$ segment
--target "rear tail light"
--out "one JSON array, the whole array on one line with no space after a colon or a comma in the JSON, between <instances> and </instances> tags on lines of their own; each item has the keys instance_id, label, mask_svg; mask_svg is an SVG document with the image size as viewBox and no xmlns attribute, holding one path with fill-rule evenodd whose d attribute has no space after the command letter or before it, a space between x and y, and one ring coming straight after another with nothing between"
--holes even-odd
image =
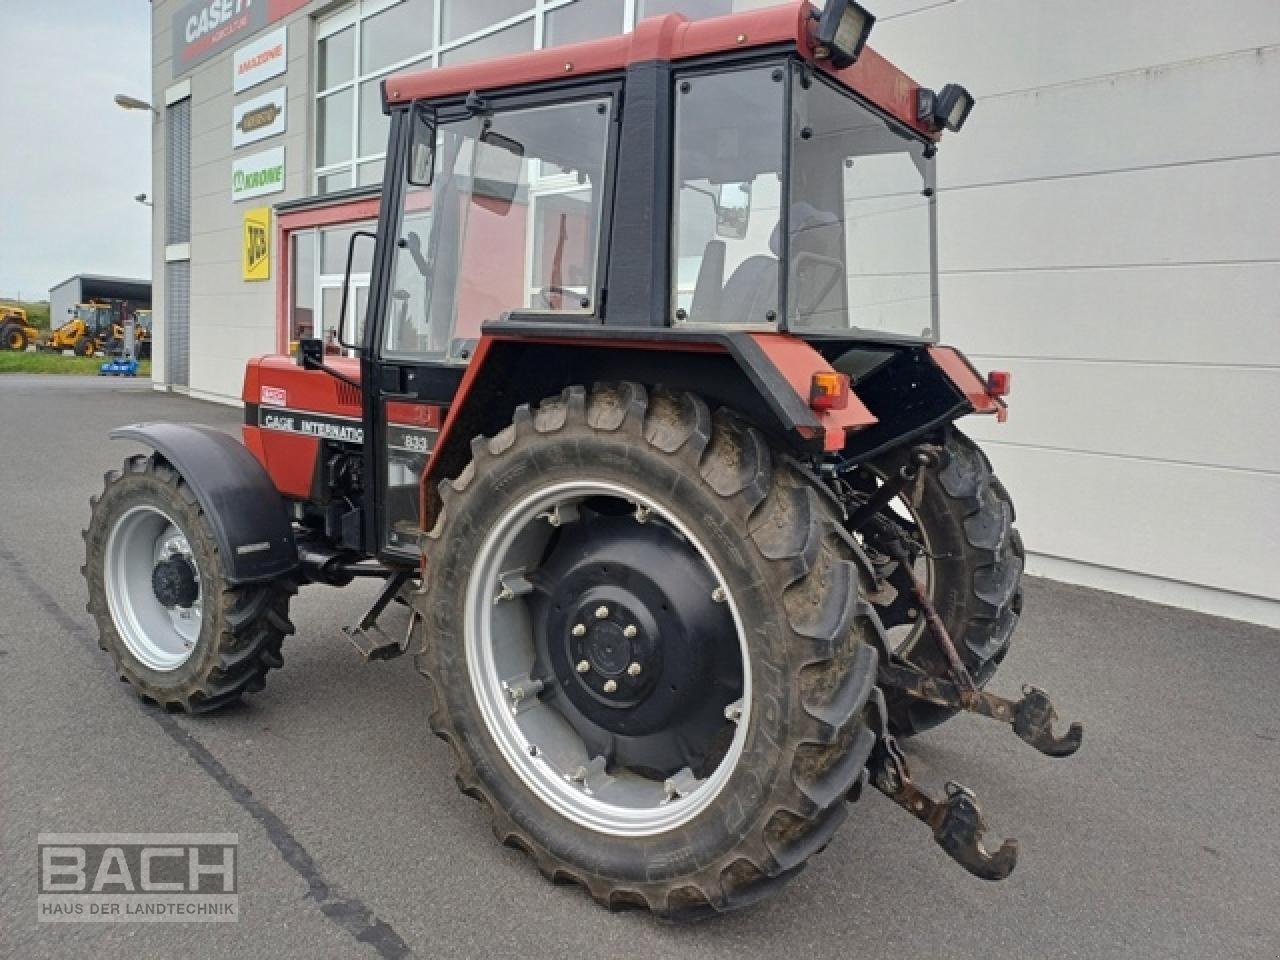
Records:
<instances>
[{"instance_id":1,"label":"rear tail light","mask_svg":"<svg viewBox=\"0 0 1280 960\"><path fill-rule=\"evenodd\" d=\"M848 375L830 371L813 373L810 393L809 404L812 409L819 412L846 409L849 403L850 387L850 379Z\"/></svg>"},{"instance_id":2,"label":"rear tail light","mask_svg":"<svg viewBox=\"0 0 1280 960\"><path fill-rule=\"evenodd\" d=\"M1011 373L1007 371L992 371L987 375L986 392L993 397L1001 398L1009 395L1011 387Z\"/></svg>"}]
</instances>

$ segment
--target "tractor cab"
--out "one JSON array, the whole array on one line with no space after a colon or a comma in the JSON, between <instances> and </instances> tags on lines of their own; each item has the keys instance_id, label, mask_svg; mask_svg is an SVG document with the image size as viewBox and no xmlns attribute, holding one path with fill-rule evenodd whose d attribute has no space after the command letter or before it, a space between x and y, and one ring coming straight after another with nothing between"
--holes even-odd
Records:
<instances>
[{"instance_id":1,"label":"tractor cab","mask_svg":"<svg viewBox=\"0 0 1280 960\"><path fill-rule=\"evenodd\" d=\"M740 370L709 375L718 400L771 406L780 431L842 445L847 428L873 424L877 417L856 403L851 412L813 415L809 377L844 356L850 372L880 365L887 355L877 343L922 350L938 339L934 155L941 129L961 127L973 100L958 86L933 94L864 46L873 19L856 4L834 0L822 12L806 2L698 22L674 14L643 22L629 35L511 57L503 62L404 72L383 81L390 133L378 235L354 234L351 245L376 239L367 311L337 338L359 360L365 443L364 475L382 490L364 505L362 549L408 561L432 491L418 495L429 456L401 446L387 411L415 402L435 408L433 423L458 410L459 387L478 353L519 338L526 346L500 350L533 392L545 388L543 364L589 363L587 353L516 359L530 343L622 341L638 336L673 347L734 353ZM753 377L787 378L772 361L750 370L760 343L809 342L818 365L797 384L799 397L739 397ZM666 375L706 384L707 372L673 360ZM326 347L316 340L299 351L303 365L325 366Z\"/></svg>"},{"instance_id":2,"label":"tractor cab","mask_svg":"<svg viewBox=\"0 0 1280 960\"><path fill-rule=\"evenodd\" d=\"M750 56L672 74L675 96L660 139L630 145L631 122L652 134L654 115L635 117L645 106L620 106L626 83L540 93L524 89L516 98L475 96L457 105L415 102L409 112L410 143L392 285L392 309L380 345L383 355L429 355L445 362L465 362L485 323L542 318L576 318L609 325L767 329L799 334L902 340L937 338L933 135L888 114L846 84L794 53ZM659 149L671 160L672 178L657 183L614 180L619 149ZM612 279L630 287L640 271L663 280L664 303L608 303ZM626 233L630 204L669 226L655 237Z\"/></svg>"}]
</instances>

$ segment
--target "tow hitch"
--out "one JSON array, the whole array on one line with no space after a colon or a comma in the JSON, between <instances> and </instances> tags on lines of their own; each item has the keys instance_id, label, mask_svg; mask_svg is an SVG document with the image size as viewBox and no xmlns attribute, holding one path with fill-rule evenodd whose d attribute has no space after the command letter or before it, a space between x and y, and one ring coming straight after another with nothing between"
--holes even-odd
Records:
<instances>
[{"instance_id":1,"label":"tow hitch","mask_svg":"<svg viewBox=\"0 0 1280 960\"><path fill-rule=\"evenodd\" d=\"M982 841L987 825L971 789L948 781L943 799L934 799L910 779L905 757L889 730L882 690L891 689L919 701L976 714L1009 724L1018 737L1046 756L1057 758L1073 755L1083 743L1083 725L1073 722L1061 736L1054 731L1058 714L1044 690L1027 684L1016 701L980 689L962 661L926 587L915 572L912 547L902 527L883 514L895 498L904 494L917 500L926 471L945 466L945 451L925 444L913 449L909 464L888 479L849 516L848 529L866 534L868 540L906 579L927 630L947 665L947 676L933 676L894 653L877 614L868 606L880 657L877 695L881 712L880 736L869 762L870 783L900 806L932 828L936 842L957 862L977 878L994 881L1006 878L1017 864L1017 840L1005 840L995 852L988 852ZM882 569L872 564L883 581Z\"/></svg>"},{"instance_id":2,"label":"tow hitch","mask_svg":"<svg viewBox=\"0 0 1280 960\"><path fill-rule=\"evenodd\" d=\"M918 787L910 777L905 757L888 727L882 692L877 689L875 693L880 719L879 738L868 763L871 784L882 793L931 828L935 840L949 856L974 876L984 880L997 881L1007 878L1017 865L1018 841L1007 838L993 854L982 843L988 827L972 790L955 782L947 782L944 799L935 799Z\"/></svg>"}]
</instances>

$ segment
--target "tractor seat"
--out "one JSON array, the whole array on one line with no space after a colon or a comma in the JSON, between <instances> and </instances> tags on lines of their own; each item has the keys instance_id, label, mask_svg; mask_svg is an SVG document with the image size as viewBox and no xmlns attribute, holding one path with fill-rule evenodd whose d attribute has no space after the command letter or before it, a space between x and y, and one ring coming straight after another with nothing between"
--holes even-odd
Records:
<instances>
[{"instance_id":1,"label":"tractor seat","mask_svg":"<svg viewBox=\"0 0 1280 960\"><path fill-rule=\"evenodd\" d=\"M778 298L778 265L782 250L781 222L772 231L769 246L772 256L759 254L748 257L737 266L722 289L715 289L718 276L722 276L725 250L724 240L714 239L708 243L702 262L691 308L691 316L701 322L740 323L764 322L768 311L776 309ZM791 247L831 255L832 227L840 228L842 222L835 214L820 210L804 201L791 206ZM834 256L839 257L839 244L834 247Z\"/></svg>"}]
</instances>

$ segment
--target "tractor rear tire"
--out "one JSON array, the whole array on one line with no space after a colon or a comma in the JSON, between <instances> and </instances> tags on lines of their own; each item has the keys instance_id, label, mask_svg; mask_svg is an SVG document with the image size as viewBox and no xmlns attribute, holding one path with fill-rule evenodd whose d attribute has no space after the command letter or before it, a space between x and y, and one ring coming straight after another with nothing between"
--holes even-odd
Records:
<instances>
[{"instance_id":1,"label":"tractor rear tire","mask_svg":"<svg viewBox=\"0 0 1280 960\"><path fill-rule=\"evenodd\" d=\"M948 462L942 469L926 474L919 505L913 509L932 557L931 597L964 665L979 686L989 681L1007 654L1023 607L1022 575L1026 556L1020 534L1014 527L1015 511L1011 498L980 448L960 431L950 426L938 442L944 447ZM936 727L958 711L917 701L888 689L886 696L893 733L908 736ZM946 676L949 667L927 632L922 617L918 616L918 626L897 651L933 676ZM889 477L909 461L910 449L897 449L873 464L877 471Z\"/></svg>"},{"instance_id":2,"label":"tractor rear tire","mask_svg":"<svg viewBox=\"0 0 1280 960\"><path fill-rule=\"evenodd\" d=\"M74 344L73 351L77 357L92 357L96 351L96 345L92 339L88 337L80 337Z\"/></svg>"},{"instance_id":3,"label":"tractor rear tire","mask_svg":"<svg viewBox=\"0 0 1280 960\"><path fill-rule=\"evenodd\" d=\"M223 559L211 524L190 487L175 469L158 455L136 455L106 474L104 493L91 499L91 521L84 533L87 563L80 569L88 584L88 610L98 625L100 647L110 653L118 676L132 685L143 700L188 713L209 712L263 688L268 671L282 666L282 640L295 631L288 617L289 602L297 586L286 580L236 586L227 582ZM175 601L168 593L190 591Z\"/></svg>"},{"instance_id":4,"label":"tractor rear tire","mask_svg":"<svg viewBox=\"0 0 1280 960\"><path fill-rule=\"evenodd\" d=\"M729 410L713 414L700 396L624 384L570 388L534 408L520 406L510 427L472 444L472 461L457 478L440 484L442 507L427 542L425 592L413 602L427 624L418 664L434 695L429 725L453 750L458 785L487 808L498 840L528 853L547 880L578 883L609 909L641 907L667 919L689 920L742 907L776 891L826 846L847 814L847 797L862 784L874 736L869 727L876 670L857 544L841 527L838 510L816 482ZM547 490L595 486L628 491L614 508L589 521L591 498L562 522L559 506L528 521L555 527L541 565L527 576L551 596L524 609L548 611L573 576L546 573L566 550L579 559L592 549L574 530L622 530L642 549L650 537L665 543L624 577L628 551L591 581L604 595L650 577L678 584L670 594L672 616L684 616L674 599L690 575L663 573L700 555L710 576L689 594L692 609L707 596L734 617L727 634L742 671L737 703L722 704L711 696L712 685L688 685L722 725L706 760L679 771L613 762L587 751L577 770L556 768L545 740L503 739L518 710L488 694L477 643L490 612L510 602L509 575L485 578L493 543L513 543L508 518L541 510ZM595 659L549 671L530 711L568 710L579 676L595 670ZM562 633L546 628L554 643L570 644L612 613L586 593L580 616L576 599L565 607ZM614 821L609 790L644 790L645 777L672 793L652 808L636 800L635 821ZM705 771L682 793L670 784L692 768ZM698 631L688 631L678 648L667 638L666 656L682 656ZM685 804L682 814L663 821L663 804ZM670 674L664 673L651 697L665 696ZM665 598L638 618L668 610ZM579 778L585 800L564 784ZM631 717L654 701L642 700Z\"/></svg>"}]
</instances>

